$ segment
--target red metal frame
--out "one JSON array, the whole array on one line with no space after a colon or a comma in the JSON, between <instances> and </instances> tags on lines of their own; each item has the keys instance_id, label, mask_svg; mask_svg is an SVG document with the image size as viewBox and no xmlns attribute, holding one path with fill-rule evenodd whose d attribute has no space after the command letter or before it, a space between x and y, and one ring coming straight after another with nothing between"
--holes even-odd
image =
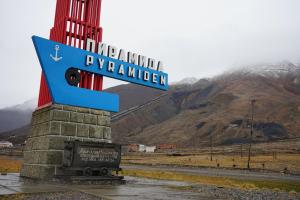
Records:
<instances>
[{"instance_id":1,"label":"red metal frame","mask_svg":"<svg viewBox=\"0 0 300 200\"><path fill-rule=\"evenodd\" d=\"M86 44L85 43L87 38L95 39L97 43L102 41L102 29L100 26L101 0L57 0L56 8L56 12L54 26L50 32L50 40L51 40L79 48L84 49ZM91 73L81 72L81 81L78 86L79 87L98 91L102 91L103 81L103 77ZM42 73L41 77L39 97L38 104L38 108L45 107L43 106L48 105L52 102L50 93L44 76Z\"/></svg>"}]
</instances>

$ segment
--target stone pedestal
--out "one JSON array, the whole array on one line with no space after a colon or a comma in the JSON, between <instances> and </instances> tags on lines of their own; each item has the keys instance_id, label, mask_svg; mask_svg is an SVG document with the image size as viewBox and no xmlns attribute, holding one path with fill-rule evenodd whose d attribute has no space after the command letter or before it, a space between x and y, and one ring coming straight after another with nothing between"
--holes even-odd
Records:
<instances>
[{"instance_id":1,"label":"stone pedestal","mask_svg":"<svg viewBox=\"0 0 300 200\"><path fill-rule=\"evenodd\" d=\"M77 140L87 142L111 142L110 113L105 111L81 108L71 106L55 105L51 105L49 106L35 111L32 116L30 137L28 137L24 151L24 162L21 171L21 176L36 179L50 179L56 175L61 175L60 169L62 165L63 152L64 146L64 141L72 141Z\"/></svg>"}]
</instances>

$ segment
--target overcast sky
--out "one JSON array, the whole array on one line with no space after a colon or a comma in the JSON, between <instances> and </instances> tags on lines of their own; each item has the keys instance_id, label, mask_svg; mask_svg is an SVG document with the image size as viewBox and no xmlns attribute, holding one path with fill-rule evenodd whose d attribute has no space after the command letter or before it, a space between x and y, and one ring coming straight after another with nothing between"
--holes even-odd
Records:
<instances>
[{"instance_id":1,"label":"overcast sky","mask_svg":"<svg viewBox=\"0 0 300 200\"><path fill-rule=\"evenodd\" d=\"M288 60L294 62L300 62L300 0L168 0L103 0L102 4L101 25L104 30L103 41L109 44L164 61L165 70L169 75L170 82L178 81L186 77L210 77L220 73L232 66L258 63L263 62L279 62L283 60ZM53 25L56 0L8 0L1 2L0 13L0 56L1 62L0 97L0 108L16 104L37 97L38 93L41 69L38 62L31 39L32 34L44 37L49 37L49 30ZM121 83L104 78L104 86L108 87Z\"/></svg>"}]
</instances>

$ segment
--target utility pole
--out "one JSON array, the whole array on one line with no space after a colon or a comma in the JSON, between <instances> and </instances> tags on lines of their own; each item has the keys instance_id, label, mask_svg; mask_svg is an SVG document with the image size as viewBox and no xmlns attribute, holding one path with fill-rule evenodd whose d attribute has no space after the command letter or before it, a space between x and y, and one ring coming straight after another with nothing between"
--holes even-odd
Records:
<instances>
[{"instance_id":1,"label":"utility pole","mask_svg":"<svg viewBox=\"0 0 300 200\"><path fill-rule=\"evenodd\" d=\"M212 157L212 150L213 146L212 139L212 132L210 135L210 160L212 161L213 160Z\"/></svg>"},{"instance_id":2,"label":"utility pole","mask_svg":"<svg viewBox=\"0 0 300 200\"><path fill-rule=\"evenodd\" d=\"M240 147L240 155L242 159L243 157L243 144L241 144Z\"/></svg>"},{"instance_id":3,"label":"utility pole","mask_svg":"<svg viewBox=\"0 0 300 200\"><path fill-rule=\"evenodd\" d=\"M251 152L252 139L253 133L253 128L254 112L254 105L256 101L257 100L253 99L251 101L251 125L250 136L250 140L248 152L248 159L247 168L250 169Z\"/></svg>"}]
</instances>

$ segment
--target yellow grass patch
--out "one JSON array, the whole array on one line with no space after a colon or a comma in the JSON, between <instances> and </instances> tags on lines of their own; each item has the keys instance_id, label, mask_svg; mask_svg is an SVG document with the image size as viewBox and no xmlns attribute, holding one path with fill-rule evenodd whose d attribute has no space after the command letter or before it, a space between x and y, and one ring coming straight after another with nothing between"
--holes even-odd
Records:
<instances>
[{"instance_id":1,"label":"yellow grass patch","mask_svg":"<svg viewBox=\"0 0 300 200\"><path fill-rule=\"evenodd\" d=\"M15 173L21 172L20 171L22 163L22 161L20 160L11 159L7 157L0 157L0 172Z\"/></svg>"},{"instance_id":2,"label":"yellow grass patch","mask_svg":"<svg viewBox=\"0 0 300 200\"><path fill-rule=\"evenodd\" d=\"M168 165L186 166L199 167L217 167L219 163L219 167L232 168L235 166L235 168L247 168L247 158L245 154L242 158L240 155L227 155L217 154L213 155L213 161L210 160L210 154L204 154L181 156L169 156L165 154L147 154L145 155L128 155L122 157L122 164L134 164L157 165L163 164ZM281 171L287 168L291 172L296 173L300 173L300 154L291 154L284 153L278 154L275 159L272 155L256 155L251 157L250 167L257 169L263 169L277 171Z\"/></svg>"},{"instance_id":3,"label":"yellow grass patch","mask_svg":"<svg viewBox=\"0 0 300 200\"><path fill-rule=\"evenodd\" d=\"M232 178L218 177L203 176L197 175L193 175L175 172L169 172L154 170L128 170L123 170L122 173L124 175L148 178L155 179L167 180L180 181L189 182L197 184L216 185L214 186L230 187L234 188L247 189L247 190L252 189L265 188L277 190L289 191L293 191L300 192L300 181L296 182L288 181L290 182L282 181L264 181L242 180Z\"/></svg>"}]
</instances>

